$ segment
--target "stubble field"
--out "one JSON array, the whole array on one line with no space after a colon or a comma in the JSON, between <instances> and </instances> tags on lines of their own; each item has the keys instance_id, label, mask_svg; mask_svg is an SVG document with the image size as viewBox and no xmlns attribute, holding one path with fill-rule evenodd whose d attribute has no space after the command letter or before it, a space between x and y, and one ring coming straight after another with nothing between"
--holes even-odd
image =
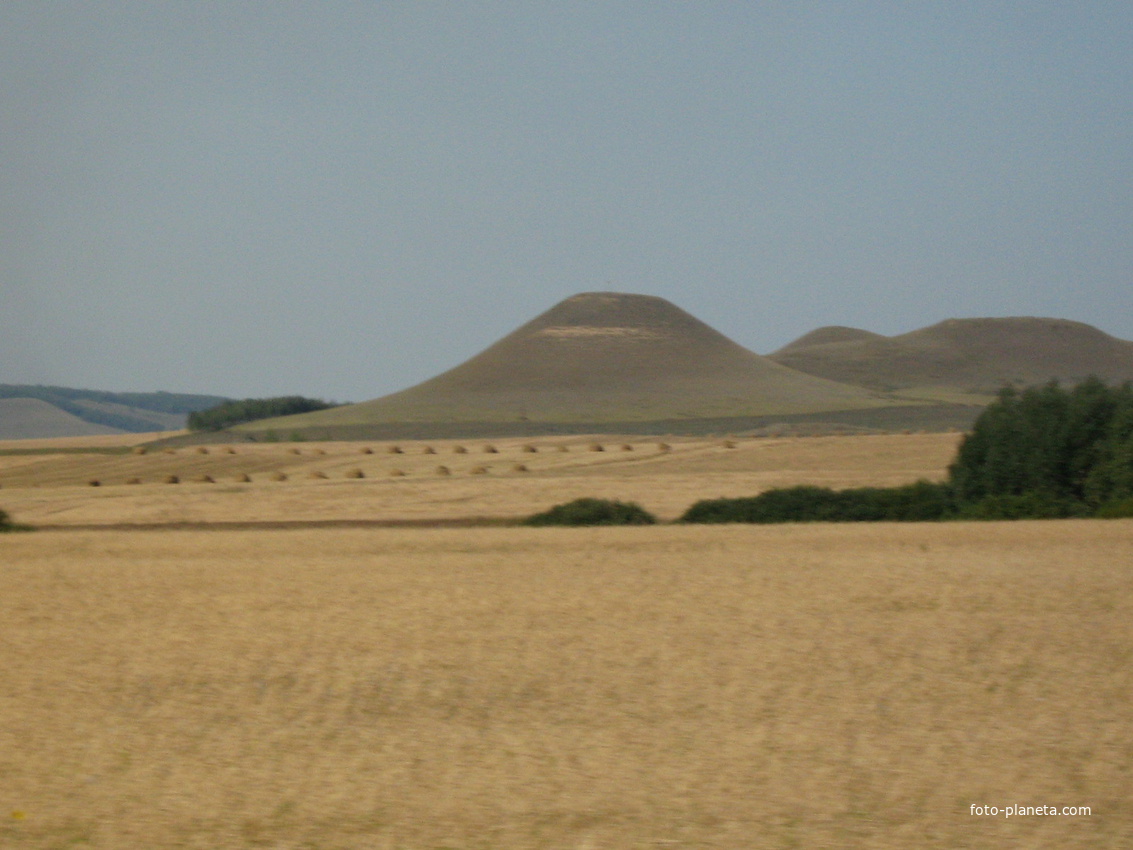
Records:
<instances>
[{"instance_id":1,"label":"stubble field","mask_svg":"<svg viewBox=\"0 0 1133 850\"><path fill-rule=\"evenodd\" d=\"M469 848L846 848L1129 847L1133 841L1133 527L1128 520L1017 523L595 529L387 528L138 531L66 529L0 536L0 646L6 666L0 708L0 846L39 848ZM865 437L725 447L705 442L631 462L611 453L561 452L582 460L521 475L450 476L445 482L369 477L353 483L329 478L250 483L244 515L278 520L309 496L319 516L333 514L334 492L348 515L364 503L394 506L399 492L411 516L513 516L517 507L605 483L663 513L764 480L874 483L941 474L948 453L933 435L911 435L882 451ZM238 503L214 485L89 486L46 478L70 463L137 463L150 455L57 459L31 479L26 455L0 459L0 504L25 522L53 516L59 526L225 519ZM1089 816L972 816L970 806L1090 806ZM465 502L434 501L440 484L472 489ZM169 500L152 512L114 490ZM332 471L330 446L309 461Z\"/></svg>"}]
</instances>

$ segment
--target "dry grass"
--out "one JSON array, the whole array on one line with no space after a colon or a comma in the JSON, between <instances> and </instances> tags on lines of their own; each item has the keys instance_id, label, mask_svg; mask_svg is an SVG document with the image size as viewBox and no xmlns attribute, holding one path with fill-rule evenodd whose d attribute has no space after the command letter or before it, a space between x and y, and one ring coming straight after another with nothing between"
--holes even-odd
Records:
<instances>
[{"instance_id":1,"label":"dry grass","mask_svg":"<svg viewBox=\"0 0 1133 850\"><path fill-rule=\"evenodd\" d=\"M398 848L402 850L578 848L1126 848L1133 842L1133 526L1126 521L736 528L389 530L218 532L45 532L5 537L0 583L5 688L0 698L0 846L26 848ZM971 805L1089 805L1091 817L975 818Z\"/></svg>"}]
</instances>

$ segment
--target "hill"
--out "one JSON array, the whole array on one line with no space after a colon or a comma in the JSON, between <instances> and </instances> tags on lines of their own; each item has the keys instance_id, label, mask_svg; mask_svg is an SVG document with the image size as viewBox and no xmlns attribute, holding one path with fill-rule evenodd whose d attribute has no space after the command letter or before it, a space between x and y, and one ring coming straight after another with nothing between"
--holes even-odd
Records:
<instances>
[{"instance_id":1,"label":"hill","mask_svg":"<svg viewBox=\"0 0 1133 850\"><path fill-rule=\"evenodd\" d=\"M10 439L132 432L139 433L184 429L188 413L215 406L227 400L218 396L161 392L143 393L120 393L53 386L0 384L0 401L36 401L41 404L6 405L0 409L0 434L22 433L23 437L9 436L0 438Z\"/></svg>"},{"instance_id":2,"label":"hill","mask_svg":"<svg viewBox=\"0 0 1133 850\"><path fill-rule=\"evenodd\" d=\"M599 423L801 414L835 410L859 410L891 406L896 402L875 392L801 373L747 350L663 298L598 291L574 296L546 311L463 364L409 389L359 404L241 426L241 430L328 428L398 423Z\"/></svg>"},{"instance_id":3,"label":"hill","mask_svg":"<svg viewBox=\"0 0 1133 850\"><path fill-rule=\"evenodd\" d=\"M777 363L819 377L882 391L956 398L963 395L989 397L1005 384L1032 385L1055 379L1064 383L1076 383L1093 374L1112 384L1133 379L1133 342L1117 339L1088 324L1052 318L1014 317L1000 318L951 319L909 333L888 337L848 328L822 328L811 332L768 356Z\"/></svg>"},{"instance_id":4,"label":"hill","mask_svg":"<svg viewBox=\"0 0 1133 850\"><path fill-rule=\"evenodd\" d=\"M17 440L53 437L76 437L120 433L119 430L86 421L42 400L33 398L0 398L0 440Z\"/></svg>"}]
</instances>

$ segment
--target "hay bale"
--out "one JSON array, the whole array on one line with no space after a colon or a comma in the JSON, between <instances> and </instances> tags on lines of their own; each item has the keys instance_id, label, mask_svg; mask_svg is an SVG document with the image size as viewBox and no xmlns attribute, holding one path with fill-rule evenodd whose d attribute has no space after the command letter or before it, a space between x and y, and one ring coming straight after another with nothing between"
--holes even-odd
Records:
<instances>
[{"instance_id":1,"label":"hay bale","mask_svg":"<svg viewBox=\"0 0 1133 850\"><path fill-rule=\"evenodd\" d=\"M88 482L88 486L97 487L101 486L100 480L96 479L90 479Z\"/></svg>"},{"instance_id":2,"label":"hay bale","mask_svg":"<svg viewBox=\"0 0 1133 850\"><path fill-rule=\"evenodd\" d=\"M269 476L270 480L280 482L288 480L288 476L284 473L278 471L273 473Z\"/></svg>"},{"instance_id":3,"label":"hay bale","mask_svg":"<svg viewBox=\"0 0 1133 850\"><path fill-rule=\"evenodd\" d=\"M441 465L437 466L435 471L437 475L443 476L447 476L451 475L451 470L447 466Z\"/></svg>"},{"instance_id":4,"label":"hay bale","mask_svg":"<svg viewBox=\"0 0 1133 850\"><path fill-rule=\"evenodd\" d=\"M604 446L599 443L593 443L588 447L590 452L604 452L605 450Z\"/></svg>"},{"instance_id":5,"label":"hay bale","mask_svg":"<svg viewBox=\"0 0 1133 850\"><path fill-rule=\"evenodd\" d=\"M179 484L181 479L176 475L170 474L163 477L163 483L168 484Z\"/></svg>"},{"instance_id":6,"label":"hay bale","mask_svg":"<svg viewBox=\"0 0 1133 850\"><path fill-rule=\"evenodd\" d=\"M569 453L570 449L569 445L565 444L560 444L557 450L561 453Z\"/></svg>"},{"instance_id":7,"label":"hay bale","mask_svg":"<svg viewBox=\"0 0 1133 850\"><path fill-rule=\"evenodd\" d=\"M671 446L667 443L661 442L657 444L658 451L663 452L667 452L671 451Z\"/></svg>"},{"instance_id":8,"label":"hay bale","mask_svg":"<svg viewBox=\"0 0 1133 850\"><path fill-rule=\"evenodd\" d=\"M395 445L387 447L387 453L392 454L402 454L403 452L402 447Z\"/></svg>"},{"instance_id":9,"label":"hay bale","mask_svg":"<svg viewBox=\"0 0 1133 850\"><path fill-rule=\"evenodd\" d=\"M467 448L461 445L456 445L453 449L453 454L467 454Z\"/></svg>"},{"instance_id":10,"label":"hay bale","mask_svg":"<svg viewBox=\"0 0 1133 850\"><path fill-rule=\"evenodd\" d=\"M349 479L361 479L365 477L362 469L356 468L345 471L345 477Z\"/></svg>"},{"instance_id":11,"label":"hay bale","mask_svg":"<svg viewBox=\"0 0 1133 850\"><path fill-rule=\"evenodd\" d=\"M522 451L525 453L537 453L538 451L537 447L531 444L527 444L522 447Z\"/></svg>"},{"instance_id":12,"label":"hay bale","mask_svg":"<svg viewBox=\"0 0 1133 850\"><path fill-rule=\"evenodd\" d=\"M147 454L147 449L142 446L137 446L132 449L132 453L135 455L143 455Z\"/></svg>"},{"instance_id":13,"label":"hay bale","mask_svg":"<svg viewBox=\"0 0 1133 850\"><path fill-rule=\"evenodd\" d=\"M252 479L247 473L241 473L235 477L234 481L241 483L250 483Z\"/></svg>"},{"instance_id":14,"label":"hay bale","mask_svg":"<svg viewBox=\"0 0 1133 850\"><path fill-rule=\"evenodd\" d=\"M498 449L494 445L486 444L483 448L484 453L494 454L498 453Z\"/></svg>"},{"instance_id":15,"label":"hay bale","mask_svg":"<svg viewBox=\"0 0 1133 850\"><path fill-rule=\"evenodd\" d=\"M176 449L171 448L167 448L163 450L164 455L165 454L171 455L176 454Z\"/></svg>"},{"instance_id":16,"label":"hay bale","mask_svg":"<svg viewBox=\"0 0 1133 850\"><path fill-rule=\"evenodd\" d=\"M423 454L430 455L436 454L436 450L431 446L426 446L423 450Z\"/></svg>"},{"instance_id":17,"label":"hay bale","mask_svg":"<svg viewBox=\"0 0 1133 850\"><path fill-rule=\"evenodd\" d=\"M314 455L325 456L327 452L323 449L319 448L314 450Z\"/></svg>"},{"instance_id":18,"label":"hay bale","mask_svg":"<svg viewBox=\"0 0 1133 850\"><path fill-rule=\"evenodd\" d=\"M625 443L620 446L621 451L630 452L634 451L633 445Z\"/></svg>"},{"instance_id":19,"label":"hay bale","mask_svg":"<svg viewBox=\"0 0 1133 850\"><path fill-rule=\"evenodd\" d=\"M484 466L478 466L471 469L469 474L474 475L484 475L488 473L488 468Z\"/></svg>"},{"instance_id":20,"label":"hay bale","mask_svg":"<svg viewBox=\"0 0 1133 850\"><path fill-rule=\"evenodd\" d=\"M392 469L389 474L393 477L404 477L408 474L404 470L398 469Z\"/></svg>"},{"instance_id":21,"label":"hay bale","mask_svg":"<svg viewBox=\"0 0 1133 850\"><path fill-rule=\"evenodd\" d=\"M298 448L291 448L287 451L291 454L296 455L300 455L302 451Z\"/></svg>"},{"instance_id":22,"label":"hay bale","mask_svg":"<svg viewBox=\"0 0 1133 850\"><path fill-rule=\"evenodd\" d=\"M126 479L125 484L130 485L138 485L142 483L141 479L137 477L133 477Z\"/></svg>"},{"instance_id":23,"label":"hay bale","mask_svg":"<svg viewBox=\"0 0 1133 850\"><path fill-rule=\"evenodd\" d=\"M512 468L514 472L524 473L529 471L527 466L522 463L516 463Z\"/></svg>"},{"instance_id":24,"label":"hay bale","mask_svg":"<svg viewBox=\"0 0 1133 850\"><path fill-rule=\"evenodd\" d=\"M215 483L213 478L207 474L201 474L193 477L192 480L195 483Z\"/></svg>"},{"instance_id":25,"label":"hay bale","mask_svg":"<svg viewBox=\"0 0 1133 850\"><path fill-rule=\"evenodd\" d=\"M374 453L372 447L364 447L360 449L360 453L370 455Z\"/></svg>"},{"instance_id":26,"label":"hay bale","mask_svg":"<svg viewBox=\"0 0 1133 850\"><path fill-rule=\"evenodd\" d=\"M322 471L313 471L307 474L307 479L327 479L328 477L326 473Z\"/></svg>"},{"instance_id":27,"label":"hay bale","mask_svg":"<svg viewBox=\"0 0 1133 850\"><path fill-rule=\"evenodd\" d=\"M206 455L209 454L209 449L204 446L197 446L195 450L198 454Z\"/></svg>"},{"instance_id":28,"label":"hay bale","mask_svg":"<svg viewBox=\"0 0 1133 850\"><path fill-rule=\"evenodd\" d=\"M721 446L726 449L736 449L736 443L734 440L726 439L721 442Z\"/></svg>"},{"instance_id":29,"label":"hay bale","mask_svg":"<svg viewBox=\"0 0 1133 850\"><path fill-rule=\"evenodd\" d=\"M222 452L228 454L236 454L236 449L230 446L224 446Z\"/></svg>"}]
</instances>

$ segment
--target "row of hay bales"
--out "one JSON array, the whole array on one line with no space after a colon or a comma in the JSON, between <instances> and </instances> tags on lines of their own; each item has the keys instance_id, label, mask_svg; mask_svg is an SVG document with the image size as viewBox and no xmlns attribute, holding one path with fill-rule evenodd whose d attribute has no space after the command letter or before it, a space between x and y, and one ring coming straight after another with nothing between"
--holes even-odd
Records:
<instances>
[{"instance_id":1,"label":"row of hay bales","mask_svg":"<svg viewBox=\"0 0 1133 850\"><path fill-rule=\"evenodd\" d=\"M299 476L277 471L254 477L248 473L239 473L226 480L237 483L248 483L265 480L272 482L282 482L301 477L311 480L331 480L332 475L324 471L315 470ZM217 478L209 474L198 474L187 476L169 474L159 477L148 483L178 484L187 483L213 484L218 482ZM461 470L455 470L440 464L432 471L433 475L445 477L460 474ZM355 480L368 477L362 469L354 468L342 473L341 478ZM469 475L486 475L493 472L493 466L475 466L463 471ZM429 473L413 473L396 467L385 473L390 477L405 477ZM526 464L516 463L510 465L506 471L517 473L525 473L530 471ZM122 482L126 485L140 485L148 482L140 476L128 477ZM104 486L102 479L93 478L87 481L89 486L95 487Z\"/></svg>"},{"instance_id":2,"label":"row of hay bales","mask_svg":"<svg viewBox=\"0 0 1133 850\"><path fill-rule=\"evenodd\" d=\"M489 454L497 454L501 451L495 444L486 444L474 449L459 444L447 448L449 452L455 454L468 454L471 450ZM562 453L570 452L573 448L567 444L560 444L550 447L542 447L528 443L518 448L521 453L537 453L541 451L556 451ZM598 441L585 446L586 450L600 452L610 450L635 451L637 447L631 443L624 443L608 446ZM238 450L231 446L210 447L206 446L195 446L191 451L205 456L211 453L226 454L239 454ZM323 448L315 448L305 449L293 446L286 449L288 453L296 455L310 454L324 457L328 452ZM390 454L412 454L412 449L395 444L384 447L384 452ZM420 454L431 455L439 454L439 450L430 444L415 450ZM147 455L151 450L143 446L133 448L133 454ZM662 441L655 444L658 451L669 451L672 447ZM172 455L178 453L178 449L169 447L158 450L163 454ZM375 448L367 446L359 449L362 454L375 454ZM734 443L726 446L734 448Z\"/></svg>"}]
</instances>

